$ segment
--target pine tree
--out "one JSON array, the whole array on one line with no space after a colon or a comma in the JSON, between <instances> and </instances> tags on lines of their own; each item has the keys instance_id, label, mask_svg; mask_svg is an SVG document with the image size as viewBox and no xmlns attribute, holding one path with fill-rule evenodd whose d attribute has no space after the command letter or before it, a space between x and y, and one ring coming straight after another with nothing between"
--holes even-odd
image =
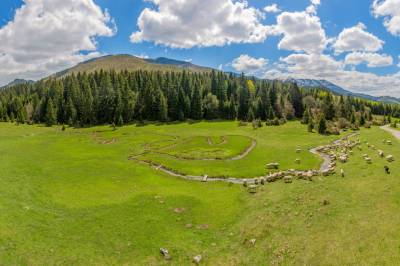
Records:
<instances>
[{"instance_id":1,"label":"pine tree","mask_svg":"<svg viewBox=\"0 0 400 266\"><path fill-rule=\"evenodd\" d=\"M318 122L318 133L321 134L326 134L327 126L326 124L326 120L324 116L321 116Z\"/></svg>"},{"instance_id":2,"label":"pine tree","mask_svg":"<svg viewBox=\"0 0 400 266\"><path fill-rule=\"evenodd\" d=\"M47 102L46 109L46 113L45 118L46 124L49 128L50 127L56 124L57 122L56 112L54 108L52 99L50 97Z\"/></svg>"},{"instance_id":3,"label":"pine tree","mask_svg":"<svg viewBox=\"0 0 400 266\"><path fill-rule=\"evenodd\" d=\"M191 118L195 119L196 120L201 120L202 118L202 105L200 91L198 87L195 87L194 92L192 97L191 106Z\"/></svg>"},{"instance_id":4,"label":"pine tree","mask_svg":"<svg viewBox=\"0 0 400 266\"><path fill-rule=\"evenodd\" d=\"M302 120L302 124L309 124L309 122L311 118L310 110L308 109L307 108L304 112Z\"/></svg>"},{"instance_id":5,"label":"pine tree","mask_svg":"<svg viewBox=\"0 0 400 266\"><path fill-rule=\"evenodd\" d=\"M254 108L250 107L247 114L247 121L250 122L251 122L255 119L253 109Z\"/></svg>"}]
</instances>

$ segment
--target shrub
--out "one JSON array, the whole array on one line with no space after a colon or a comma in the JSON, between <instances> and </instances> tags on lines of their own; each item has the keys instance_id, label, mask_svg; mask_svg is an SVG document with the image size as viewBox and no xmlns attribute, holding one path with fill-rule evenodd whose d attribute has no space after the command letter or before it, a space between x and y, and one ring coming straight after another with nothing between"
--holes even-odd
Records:
<instances>
[{"instance_id":1,"label":"shrub","mask_svg":"<svg viewBox=\"0 0 400 266\"><path fill-rule=\"evenodd\" d=\"M239 121L238 126L240 127L244 127L248 125L248 123L244 121Z\"/></svg>"},{"instance_id":2,"label":"shrub","mask_svg":"<svg viewBox=\"0 0 400 266\"><path fill-rule=\"evenodd\" d=\"M337 127L340 129L342 129L350 127L350 123L347 119L343 118L339 118L337 122Z\"/></svg>"}]
</instances>

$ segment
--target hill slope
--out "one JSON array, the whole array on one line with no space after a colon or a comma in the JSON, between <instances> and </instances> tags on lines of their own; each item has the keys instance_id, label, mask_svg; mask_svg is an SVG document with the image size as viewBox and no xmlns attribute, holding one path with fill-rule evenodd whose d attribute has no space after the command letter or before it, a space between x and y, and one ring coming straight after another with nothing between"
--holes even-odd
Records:
<instances>
[{"instance_id":1,"label":"hill slope","mask_svg":"<svg viewBox=\"0 0 400 266\"><path fill-rule=\"evenodd\" d=\"M151 59L144 59L140 58L130 55L110 55L89 60L81 63L69 69L59 72L54 75L56 77L60 77L74 73L75 74L82 72L93 72L103 70L112 70L121 71L125 70L132 71L142 70L147 71L179 71L186 70L196 72L206 72L212 69L199 66L183 61L174 60L165 58Z\"/></svg>"},{"instance_id":2,"label":"hill slope","mask_svg":"<svg viewBox=\"0 0 400 266\"><path fill-rule=\"evenodd\" d=\"M0 87L0 89L2 89L18 85L25 84L31 84L35 82L32 80L19 79L15 79L15 80L11 82L4 86Z\"/></svg>"},{"instance_id":3,"label":"hill slope","mask_svg":"<svg viewBox=\"0 0 400 266\"><path fill-rule=\"evenodd\" d=\"M373 96L365 94L359 93L355 93L344 89L326 80L303 79L294 79L290 78L284 81L286 82L290 82L297 83L299 87L310 88L322 88L327 89L336 94L347 96L351 96L365 99L379 102L400 104L400 99L398 98L387 96Z\"/></svg>"}]
</instances>

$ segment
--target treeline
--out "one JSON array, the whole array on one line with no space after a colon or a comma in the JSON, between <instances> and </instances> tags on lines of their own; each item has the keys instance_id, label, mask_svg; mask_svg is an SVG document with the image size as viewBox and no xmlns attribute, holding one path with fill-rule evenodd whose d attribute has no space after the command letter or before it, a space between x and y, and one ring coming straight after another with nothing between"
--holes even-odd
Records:
<instances>
[{"instance_id":1,"label":"treeline","mask_svg":"<svg viewBox=\"0 0 400 266\"><path fill-rule=\"evenodd\" d=\"M341 124L362 125L371 120L373 114L400 117L400 106L367 101L350 97L337 96L327 91L319 89L305 90L298 88L297 84L260 80L214 71L207 73L175 72L150 72L142 71L130 72L100 71L92 74L71 75L61 79L46 79L30 85L20 85L0 91L0 121L15 121L19 123L44 123L49 126L56 124L67 124L73 126L86 126L102 124L111 124L120 125L140 121L171 121L224 119L229 120L254 121L254 120L265 121L270 125L282 124L287 120L300 119L310 127L321 128L321 119L324 123L341 121Z\"/></svg>"}]
</instances>

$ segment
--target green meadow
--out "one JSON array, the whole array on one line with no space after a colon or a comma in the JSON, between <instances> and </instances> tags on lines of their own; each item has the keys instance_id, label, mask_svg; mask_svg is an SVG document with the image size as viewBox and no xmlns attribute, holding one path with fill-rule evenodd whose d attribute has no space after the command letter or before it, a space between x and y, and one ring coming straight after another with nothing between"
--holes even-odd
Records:
<instances>
[{"instance_id":1,"label":"green meadow","mask_svg":"<svg viewBox=\"0 0 400 266\"><path fill-rule=\"evenodd\" d=\"M400 259L400 141L378 127L360 130L361 150L355 149L346 164L338 163L337 170L343 169L346 176L340 177L340 171L329 177L315 177L313 181L296 180L291 184L285 184L281 181L260 186L256 194L250 194L245 187L222 182L196 182L173 177L142 162L152 162L184 174L248 178L266 175L265 164L278 161L282 170L294 168L299 170L318 169L323 160L307 150L332 142L341 136L325 136L307 132L307 128L296 121L278 127L265 127L255 130L250 126L238 126L238 122L202 122L164 125L125 126L114 130L107 126L80 129L21 125L0 122L0 265L191 265L194 256L202 255L201 265L396 265ZM394 156L396 160L391 164L377 154L379 149ZM167 248L172 260L165 260L160 253L159 248ZM362 154L369 154L373 164L366 164ZM384 166L390 166L391 174L385 174ZM368 146L366 142L376 146L376 150ZM393 144L389 145L382 140L391 140Z\"/></svg>"}]
</instances>

